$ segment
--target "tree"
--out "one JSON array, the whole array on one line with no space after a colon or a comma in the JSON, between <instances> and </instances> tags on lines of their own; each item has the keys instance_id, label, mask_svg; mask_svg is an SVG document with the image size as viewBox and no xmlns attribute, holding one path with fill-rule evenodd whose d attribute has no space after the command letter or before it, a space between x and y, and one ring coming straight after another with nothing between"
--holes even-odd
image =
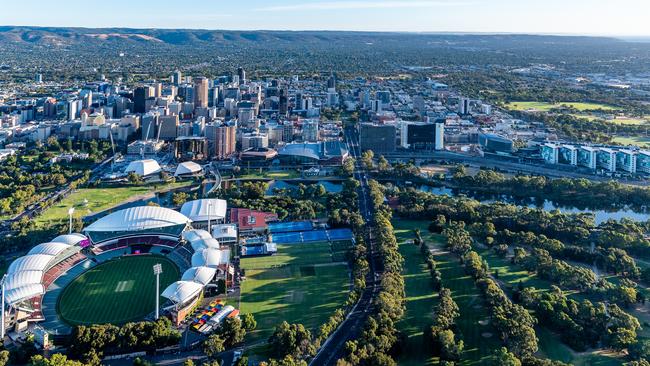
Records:
<instances>
[{"instance_id":1,"label":"tree","mask_svg":"<svg viewBox=\"0 0 650 366\"><path fill-rule=\"evenodd\" d=\"M487 366L521 366L521 362L514 354L509 352L506 347L501 347L500 349L496 350L492 356L488 360Z\"/></svg>"},{"instance_id":2,"label":"tree","mask_svg":"<svg viewBox=\"0 0 650 366\"><path fill-rule=\"evenodd\" d=\"M184 204L187 200L189 196L186 192L176 192L172 194L172 202L174 206L180 206Z\"/></svg>"},{"instance_id":3,"label":"tree","mask_svg":"<svg viewBox=\"0 0 650 366\"><path fill-rule=\"evenodd\" d=\"M36 355L31 358L30 363L31 366L84 366L84 364L78 361L68 360L67 356L57 353L53 355L48 359L41 355Z\"/></svg>"},{"instance_id":4,"label":"tree","mask_svg":"<svg viewBox=\"0 0 650 366\"><path fill-rule=\"evenodd\" d=\"M223 322L219 328L218 327L217 333L224 342L224 346L229 349L242 342L246 334L246 329L242 325L242 321L237 318L226 318Z\"/></svg>"},{"instance_id":5,"label":"tree","mask_svg":"<svg viewBox=\"0 0 650 366\"><path fill-rule=\"evenodd\" d=\"M203 346L203 353L210 359L214 358L218 354L225 351L224 343L225 343L224 339L218 334L212 334L204 341Z\"/></svg>"},{"instance_id":6,"label":"tree","mask_svg":"<svg viewBox=\"0 0 650 366\"><path fill-rule=\"evenodd\" d=\"M139 175L134 172L130 172L127 177L128 181L132 184L137 185L142 183L142 179Z\"/></svg>"},{"instance_id":7,"label":"tree","mask_svg":"<svg viewBox=\"0 0 650 366\"><path fill-rule=\"evenodd\" d=\"M193 360L188 358L184 361L183 366L194 366L194 364Z\"/></svg>"},{"instance_id":8,"label":"tree","mask_svg":"<svg viewBox=\"0 0 650 366\"><path fill-rule=\"evenodd\" d=\"M301 324L290 324L285 321L276 327L274 332L269 339L272 355L276 358L281 359L288 355L292 356L293 358L300 359L306 356L313 355L315 352L315 347L312 342L312 337L310 331Z\"/></svg>"},{"instance_id":9,"label":"tree","mask_svg":"<svg viewBox=\"0 0 650 366\"><path fill-rule=\"evenodd\" d=\"M252 313L242 314L242 320L243 326L246 331L252 331L256 329L257 323Z\"/></svg>"}]
</instances>

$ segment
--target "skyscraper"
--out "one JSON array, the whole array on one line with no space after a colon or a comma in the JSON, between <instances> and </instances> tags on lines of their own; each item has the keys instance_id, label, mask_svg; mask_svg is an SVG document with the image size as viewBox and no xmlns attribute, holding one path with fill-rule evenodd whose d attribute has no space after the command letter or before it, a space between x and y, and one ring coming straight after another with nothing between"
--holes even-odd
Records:
<instances>
[{"instance_id":1,"label":"skyscraper","mask_svg":"<svg viewBox=\"0 0 650 366\"><path fill-rule=\"evenodd\" d=\"M208 108L208 98L209 80L204 77L197 77L194 81L194 100L195 108Z\"/></svg>"},{"instance_id":2,"label":"skyscraper","mask_svg":"<svg viewBox=\"0 0 650 366\"><path fill-rule=\"evenodd\" d=\"M182 78L182 73L178 70L172 74L171 79L172 84L179 86L181 82Z\"/></svg>"},{"instance_id":3,"label":"skyscraper","mask_svg":"<svg viewBox=\"0 0 650 366\"><path fill-rule=\"evenodd\" d=\"M239 81L241 84L245 84L246 82L246 74L245 70L241 67L239 67L237 71L237 73L239 77Z\"/></svg>"},{"instance_id":4,"label":"skyscraper","mask_svg":"<svg viewBox=\"0 0 650 366\"><path fill-rule=\"evenodd\" d=\"M145 113L145 108L146 92L144 87L137 87L134 91L133 97L134 107L134 112L137 113Z\"/></svg>"}]
</instances>

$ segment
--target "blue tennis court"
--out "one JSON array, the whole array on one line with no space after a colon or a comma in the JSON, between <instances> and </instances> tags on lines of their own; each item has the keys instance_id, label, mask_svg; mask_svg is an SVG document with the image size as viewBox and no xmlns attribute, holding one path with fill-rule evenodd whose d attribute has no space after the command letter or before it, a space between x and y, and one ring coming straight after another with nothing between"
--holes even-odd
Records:
<instances>
[{"instance_id":1,"label":"blue tennis court","mask_svg":"<svg viewBox=\"0 0 650 366\"><path fill-rule=\"evenodd\" d=\"M343 228L344 229L323 230L319 230L296 232L278 233L272 234L272 241L277 244L284 244L305 243L312 242L335 241L352 240L354 236L351 229Z\"/></svg>"},{"instance_id":2,"label":"blue tennis court","mask_svg":"<svg viewBox=\"0 0 650 366\"><path fill-rule=\"evenodd\" d=\"M299 232L304 231L308 231L312 229L313 225L311 221L299 221L295 222L285 222L273 223L269 224L268 228L271 233Z\"/></svg>"}]
</instances>

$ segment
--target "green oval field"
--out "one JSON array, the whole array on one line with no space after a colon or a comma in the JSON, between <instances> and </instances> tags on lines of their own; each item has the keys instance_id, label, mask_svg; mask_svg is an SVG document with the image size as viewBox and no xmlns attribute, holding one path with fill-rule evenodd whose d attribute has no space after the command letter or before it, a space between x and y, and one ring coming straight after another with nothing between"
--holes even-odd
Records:
<instances>
[{"instance_id":1,"label":"green oval field","mask_svg":"<svg viewBox=\"0 0 650 366\"><path fill-rule=\"evenodd\" d=\"M160 292L170 284L179 279L179 271L175 264L165 257L149 255L146 256L134 256L118 258L99 265L87 271L77 278L65 288L58 299L57 310L62 320L71 325L102 324L106 323L119 324L139 320L155 310L155 277L152 269L153 265L160 263L164 269L160 277Z\"/></svg>"}]
</instances>

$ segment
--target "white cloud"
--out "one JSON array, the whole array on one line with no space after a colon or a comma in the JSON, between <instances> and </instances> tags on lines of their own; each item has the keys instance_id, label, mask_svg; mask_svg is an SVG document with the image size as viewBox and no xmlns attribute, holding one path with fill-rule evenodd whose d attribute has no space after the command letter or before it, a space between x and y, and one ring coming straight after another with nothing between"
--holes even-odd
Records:
<instances>
[{"instance_id":1,"label":"white cloud","mask_svg":"<svg viewBox=\"0 0 650 366\"><path fill-rule=\"evenodd\" d=\"M378 0L374 1L366 0L368 1L327 1L274 6L263 7L254 9L256 11L265 11L269 12L290 11L313 10L339 10L362 9L379 9L402 8L427 8L453 6L465 6L470 4L469 2L447 1L406 0L404 1L382 1Z\"/></svg>"}]
</instances>

